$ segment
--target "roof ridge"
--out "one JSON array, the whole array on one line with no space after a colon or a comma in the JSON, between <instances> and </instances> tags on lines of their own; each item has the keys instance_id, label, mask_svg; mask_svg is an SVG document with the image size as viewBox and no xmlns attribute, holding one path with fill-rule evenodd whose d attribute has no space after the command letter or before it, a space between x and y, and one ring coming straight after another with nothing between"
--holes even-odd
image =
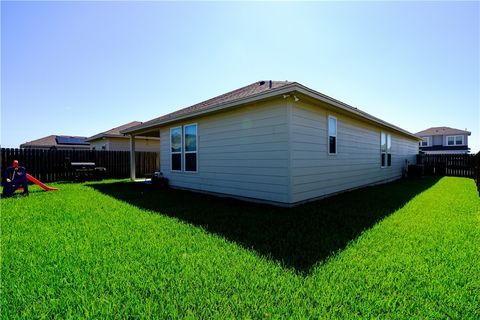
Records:
<instances>
[{"instance_id":1,"label":"roof ridge","mask_svg":"<svg viewBox=\"0 0 480 320\"><path fill-rule=\"evenodd\" d=\"M180 109L164 115L155 118L145 122L141 124L147 125L163 118L170 118L176 115L183 114L191 110L195 111L199 109L205 110L215 106L221 103L232 101L250 96L255 94L287 85L293 83L289 81L260 80L239 88L200 102ZM255 90L255 88L260 89L262 90Z\"/></svg>"}]
</instances>

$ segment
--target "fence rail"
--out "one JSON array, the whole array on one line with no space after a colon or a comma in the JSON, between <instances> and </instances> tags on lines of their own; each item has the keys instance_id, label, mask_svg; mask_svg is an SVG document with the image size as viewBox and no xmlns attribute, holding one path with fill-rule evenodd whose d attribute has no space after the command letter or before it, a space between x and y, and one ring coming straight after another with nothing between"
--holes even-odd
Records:
<instances>
[{"instance_id":1,"label":"fence rail","mask_svg":"<svg viewBox=\"0 0 480 320\"><path fill-rule=\"evenodd\" d=\"M28 172L40 180L46 182L68 180L73 179L73 172L70 168L70 162L95 162L96 166L107 168L107 178L128 178L130 175L130 151L105 151L83 150L52 150L30 149L1 148L1 173L10 165L14 159L19 160L20 164L26 167ZM141 177L148 173L152 173L158 170L159 166L159 153L151 152L136 152L136 173L137 177Z\"/></svg>"},{"instance_id":2,"label":"fence rail","mask_svg":"<svg viewBox=\"0 0 480 320\"><path fill-rule=\"evenodd\" d=\"M447 176L454 176L474 178L475 176L475 161L478 161L478 154L477 156L469 154L419 154L417 157L417 164L422 164L424 167L424 172L426 175Z\"/></svg>"}]
</instances>

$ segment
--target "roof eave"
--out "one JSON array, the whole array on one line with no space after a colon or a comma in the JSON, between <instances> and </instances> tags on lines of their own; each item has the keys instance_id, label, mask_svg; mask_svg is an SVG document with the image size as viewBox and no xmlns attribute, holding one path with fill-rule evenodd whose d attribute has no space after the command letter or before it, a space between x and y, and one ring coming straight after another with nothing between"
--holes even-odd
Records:
<instances>
[{"instance_id":1,"label":"roof eave","mask_svg":"<svg viewBox=\"0 0 480 320\"><path fill-rule=\"evenodd\" d=\"M347 104L316 91L302 85L296 82L291 82L293 83L281 87L244 98L239 99L225 103L219 104L209 109L191 113L185 115L159 121L148 122L120 131L122 134L141 134L142 132L146 132L153 128L171 123L196 117L203 115L249 103L267 99L283 94L295 92L301 93L318 100L325 102L345 111L356 115L361 118L398 132L420 142L421 138L405 130L371 115Z\"/></svg>"},{"instance_id":2,"label":"roof eave","mask_svg":"<svg viewBox=\"0 0 480 320\"><path fill-rule=\"evenodd\" d=\"M295 82L287 85L264 92L260 93L244 98L239 99L216 105L208 109L199 111L176 117L170 119L166 119L162 121L146 122L140 125L133 127L120 131L121 133L126 134L132 134L144 132L151 128L163 125L170 123L195 117L234 107L248 103L262 100L266 99L285 93L291 92L295 90Z\"/></svg>"},{"instance_id":3,"label":"roof eave","mask_svg":"<svg viewBox=\"0 0 480 320\"><path fill-rule=\"evenodd\" d=\"M361 118L369 120L369 121L387 128L392 129L415 140L420 141L422 139L414 134L394 125L383 120L373 116L367 113L345 103L328 96L304 86L300 84L297 84L298 88L298 92L305 94L315 99L325 102L349 113L356 115Z\"/></svg>"}]
</instances>

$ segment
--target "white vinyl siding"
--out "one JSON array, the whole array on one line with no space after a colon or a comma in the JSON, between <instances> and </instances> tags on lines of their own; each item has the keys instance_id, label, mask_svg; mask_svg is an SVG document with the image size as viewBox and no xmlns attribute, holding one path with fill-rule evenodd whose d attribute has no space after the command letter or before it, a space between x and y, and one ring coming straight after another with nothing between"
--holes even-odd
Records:
<instances>
[{"instance_id":1,"label":"white vinyl siding","mask_svg":"<svg viewBox=\"0 0 480 320\"><path fill-rule=\"evenodd\" d=\"M381 128L356 120L344 115L335 115L337 119L337 130L342 133L337 138L337 148L342 151L335 157L329 157L327 139L328 116L330 112L320 106L313 106L300 102L295 104L293 111L291 131L292 146L291 182L292 194L291 199L293 203L327 195L371 184L381 183L400 178L406 159L411 163L415 163L418 150L418 141L389 132L391 136L390 151L392 158L391 166L383 169L379 165L379 150L381 134Z\"/></svg>"},{"instance_id":2,"label":"white vinyl siding","mask_svg":"<svg viewBox=\"0 0 480 320\"><path fill-rule=\"evenodd\" d=\"M168 179L172 187L190 189L282 203L294 203L368 185L387 182L401 177L406 160L415 163L419 140L402 136L392 131L350 117L344 114L333 112L333 108L322 105L310 105L302 101L296 102L281 97L265 102L260 102L235 109L195 118L193 122L197 123L198 172L194 174L170 171L170 127L162 127L161 132L161 170ZM379 168L379 149L382 130L386 135L387 154L391 154L391 166ZM329 116L336 117L336 156L329 156L329 138L328 123ZM192 123L192 120L174 123L171 127L185 127Z\"/></svg>"},{"instance_id":3,"label":"white vinyl siding","mask_svg":"<svg viewBox=\"0 0 480 320\"><path fill-rule=\"evenodd\" d=\"M171 186L179 188L195 189L197 190L285 203L289 202L288 165L288 140L287 107L283 98L268 102L256 104L195 119L198 131L197 139L198 155L198 172L194 174L185 174L185 172L170 172L169 127L161 128L161 170L168 179ZM189 121L182 123L178 123L171 126L186 126L193 122Z\"/></svg>"},{"instance_id":4,"label":"white vinyl siding","mask_svg":"<svg viewBox=\"0 0 480 320\"><path fill-rule=\"evenodd\" d=\"M129 137L108 137L110 138L94 140L90 142L90 149L95 148L95 150L102 150L102 147L105 146L105 150L110 151L130 151L130 141ZM140 137L136 137L135 144L135 150L138 152L160 152L160 142L159 138L147 137L149 138Z\"/></svg>"}]
</instances>

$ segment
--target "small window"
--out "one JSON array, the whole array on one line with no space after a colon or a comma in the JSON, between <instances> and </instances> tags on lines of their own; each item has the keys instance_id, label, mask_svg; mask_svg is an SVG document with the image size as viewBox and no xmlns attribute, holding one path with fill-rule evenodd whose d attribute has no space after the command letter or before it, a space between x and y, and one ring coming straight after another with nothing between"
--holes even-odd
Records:
<instances>
[{"instance_id":1,"label":"small window","mask_svg":"<svg viewBox=\"0 0 480 320\"><path fill-rule=\"evenodd\" d=\"M174 171L181 171L182 169L182 128L180 127L175 127L177 128L172 128L170 129L171 141L171 170Z\"/></svg>"},{"instance_id":2,"label":"small window","mask_svg":"<svg viewBox=\"0 0 480 320\"><path fill-rule=\"evenodd\" d=\"M454 145L455 141L455 137L453 136L448 136L447 139L447 145L450 145L448 146Z\"/></svg>"},{"instance_id":3,"label":"small window","mask_svg":"<svg viewBox=\"0 0 480 320\"><path fill-rule=\"evenodd\" d=\"M337 120L336 118L332 116L328 116L328 153L331 154L336 154L337 152Z\"/></svg>"},{"instance_id":4,"label":"small window","mask_svg":"<svg viewBox=\"0 0 480 320\"><path fill-rule=\"evenodd\" d=\"M391 135L383 132L381 132L380 144L381 158L381 167L383 168L388 166L392 166L391 144Z\"/></svg>"},{"instance_id":5,"label":"small window","mask_svg":"<svg viewBox=\"0 0 480 320\"><path fill-rule=\"evenodd\" d=\"M427 147L429 144L429 137L423 137L421 143L420 141L420 146L425 147Z\"/></svg>"},{"instance_id":6,"label":"small window","mask_svg":"<svg viewBox=\"0 0 480 320\"><path fill-rule=\"evenodd\" d=\"M461 136L456 136L455 139L455 144L458 145L462 145L463 143L463 136L459 135Z\"/></svg>"},{"instance_id":7,"label":"small window","mask_svg":"<svg viewBox=\"0 0 480 320\"><path fill-rule=\"evenodd\" d=\"M185 171L190 172L197 172L197 124L192 124L190 125L186 125L184 128L185 153Z\"/></svg>"},{"instance_id":8,"label":"small window","mask_svg":"<svg viewBox=\"0 0 480 320\"><path fill-rule=\"evenodd\" d=\"M391 166L392 164L391 147L391 135L389 134L387 134L387 166Z\"/></svg>"}]
</instances>

